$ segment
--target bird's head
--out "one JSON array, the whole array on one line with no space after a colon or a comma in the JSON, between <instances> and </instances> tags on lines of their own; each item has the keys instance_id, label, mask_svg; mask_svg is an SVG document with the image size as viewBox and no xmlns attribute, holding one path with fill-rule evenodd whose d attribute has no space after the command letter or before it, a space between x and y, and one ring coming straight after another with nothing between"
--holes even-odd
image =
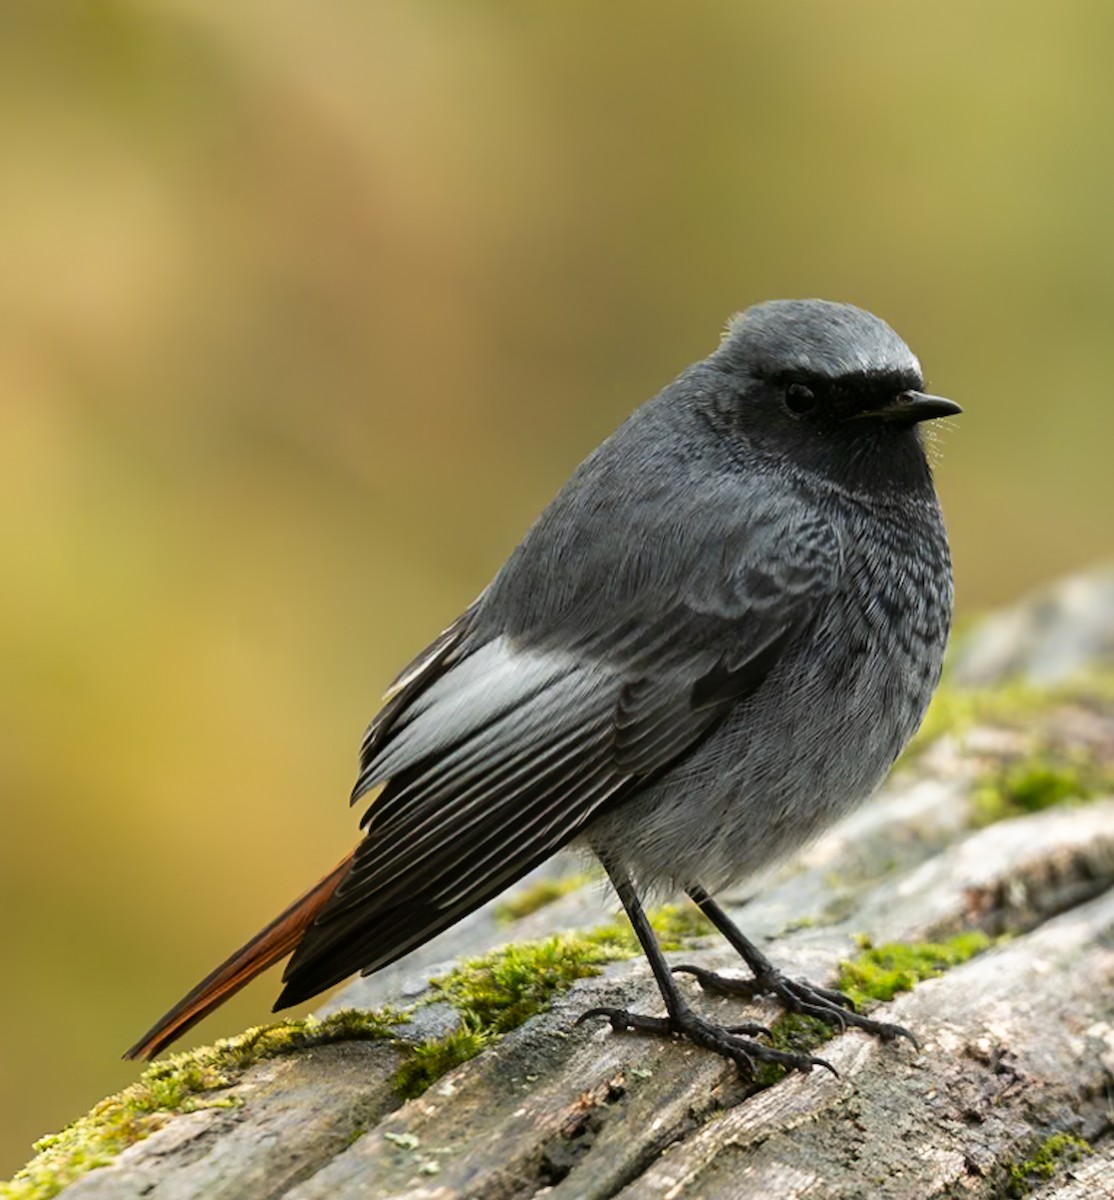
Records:
<instances>
[{"instance_id":1,"label":"bird's head","mask_svg":"<svg viewBox=\"0 0 1114 1200\"><path fill-rule=\"evenodd\" d=\"M892 488L928 477L918 427L922 422L961 412L959 404L924 392L919 360L887 323L860 308L821 300L770 301L750 308L732 319L717 351L706 361L717 379L708 396L716 426L764 456L783 458L853 486Z\"/></svg>"}]
</instances>

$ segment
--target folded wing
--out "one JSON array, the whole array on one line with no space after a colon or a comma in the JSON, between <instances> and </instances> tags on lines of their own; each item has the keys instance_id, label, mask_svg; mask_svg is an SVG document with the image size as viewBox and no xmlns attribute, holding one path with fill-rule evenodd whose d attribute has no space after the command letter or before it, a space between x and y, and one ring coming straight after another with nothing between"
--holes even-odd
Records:
<instances>
[{"instance_id":1,"label":"folded wing","mask_svg":"<svg viewBox=\"0 0 1114 1200\"><path fill-rule=\"evenodd\" d=\"M486 594L407 671L365 739L354 800L383 784L361 821L366 831L349 870L302 939L287 967L277 1009L306 999L358 970L369 973L406 954L492 897L582 832L594 816L683 757L720 720L734 701L759 687L834 588L839 569L839 545L825 523L752 519L723 529L711 523L711 544L696 545L690 531L675 521L663 534L678 543L657 548L671 567L650 587L601 587L605 598L590 622L554 638L561 615L490 637L483 622Z\"/></svg>"}]
</instances>

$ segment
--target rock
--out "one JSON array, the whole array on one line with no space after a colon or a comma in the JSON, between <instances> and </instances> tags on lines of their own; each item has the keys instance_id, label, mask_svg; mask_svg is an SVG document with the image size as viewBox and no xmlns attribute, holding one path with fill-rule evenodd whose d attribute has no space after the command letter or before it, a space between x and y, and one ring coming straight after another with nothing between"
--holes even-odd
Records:
<instances>
[{"instance_id":1,"label":"rock","mask_svg":"<svg viewBox=\"0 0 1114 1200\"><path fill-rule=\"evenodd\" d=\"M1018 678L1041 687L1062 682L1085 670L1098 670L1114 666L1114 567L1068 578L1008 609L982 621L955 642L951 665L953 681L962 686L984 686Z\"/></svg>"}]
</instances>

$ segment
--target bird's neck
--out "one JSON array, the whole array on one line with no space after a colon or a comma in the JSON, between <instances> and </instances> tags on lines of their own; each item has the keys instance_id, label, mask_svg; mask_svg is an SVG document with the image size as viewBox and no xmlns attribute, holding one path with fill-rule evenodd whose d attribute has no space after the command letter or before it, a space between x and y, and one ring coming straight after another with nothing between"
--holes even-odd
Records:
<instances>
[{"instance_id":1,"label":"bird's neck","mask_svg":"<svg viewBox=\"0 0 1114 1200\"><path fill-rule=\"evenodd\" d=\"M793 456L793 466L805 475L864 502L890 503L921 499L936 502L930 466L918 431L914 429L900 430L881 427L875 431L856 431L837 446L827 439L812 446L799 447Z\"/></svg>"}]
</instances>

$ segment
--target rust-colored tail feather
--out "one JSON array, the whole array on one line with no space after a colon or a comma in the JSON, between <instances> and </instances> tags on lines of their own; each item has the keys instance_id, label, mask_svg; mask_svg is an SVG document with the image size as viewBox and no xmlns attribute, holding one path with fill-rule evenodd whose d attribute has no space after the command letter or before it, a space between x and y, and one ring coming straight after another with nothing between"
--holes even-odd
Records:
<instances>
[{"instance_id":1,"label":"rust-colored tail feather","mask_svg":"<svg viewBox=\"0 0 1114 1200\"><path fill-rule=\"evenodd\" d=\"M283 912L212 972L170 1010L134 1045L124 1053L124 1059L150 1059L266 969L292 952L308 927L331 896L349 867L352 857L351 853L328 874L291 904Z\"/></svg>"}]
</instances>

